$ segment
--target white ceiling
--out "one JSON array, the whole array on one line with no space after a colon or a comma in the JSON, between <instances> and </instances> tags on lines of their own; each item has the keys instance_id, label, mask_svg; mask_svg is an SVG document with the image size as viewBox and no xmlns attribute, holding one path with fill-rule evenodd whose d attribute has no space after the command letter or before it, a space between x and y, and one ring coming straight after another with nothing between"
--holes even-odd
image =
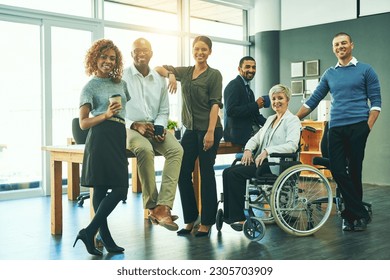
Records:
<instances>
[{"instance_id":1,"label":"white ceiling","mask_svg":"<svg viewBox=\"0 0 390 280\"><path fill-rule=\"evenodd\" d=\"M200 0L190 0L190 9L191 17L206 19L214 21L243 26L242 25L243 18L241 9L215 4ZM155 10L173 13L177 13L177 0L147 0L149 1L141 0L109 0L109 2L114 2L132 5L133 6L142 7Z\"/></svg>"}]
</instances>

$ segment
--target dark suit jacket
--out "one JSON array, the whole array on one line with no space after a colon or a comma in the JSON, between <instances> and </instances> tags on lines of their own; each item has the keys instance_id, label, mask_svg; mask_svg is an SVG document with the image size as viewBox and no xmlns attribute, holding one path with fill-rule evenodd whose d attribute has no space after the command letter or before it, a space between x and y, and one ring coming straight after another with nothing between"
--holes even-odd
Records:
<instances>
[{"instance_id":1,"label":"dark suit jacket","mask_svg":"<svg viewBox=\"0 0 390 280\"><path fill-rule=\"evenodd\" d=\"M241 76L238 75L235 79L229 82L224 91L224 140L238 144L245 145L251 136L252 128L252 118L259 124L257 125L263 126L266 120L264 116L260 114L258 106L255 101L250 102L248 98L244 82ZM269 107L270 103L268 95L262 96L265 101L265 107Z\"/></svg>"}]
</instances>

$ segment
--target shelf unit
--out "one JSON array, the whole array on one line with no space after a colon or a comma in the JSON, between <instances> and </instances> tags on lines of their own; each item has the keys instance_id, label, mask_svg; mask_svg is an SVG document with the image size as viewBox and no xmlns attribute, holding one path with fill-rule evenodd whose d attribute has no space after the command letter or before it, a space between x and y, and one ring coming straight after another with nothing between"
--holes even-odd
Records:
<instances>
[{"instance_id":1,"label":"shelf unit","mask_svg":"<svg viewBox=\"0 0 390 280\"><path fill-rule=\"evenodd\" d=\"M304 164L312 165L313 167L312 161L314 157L321 157L322 153L321 152L321 141L324 131L325 125L325 121L320 121L304 120L302 122L302 126L308 126L312 127L316 129L315 133L305 130L302 131L301 140L301 144L300 161ZM332 178L331 174L329 170L321 170L327 178Z\"/></svg>"}]
</instances>

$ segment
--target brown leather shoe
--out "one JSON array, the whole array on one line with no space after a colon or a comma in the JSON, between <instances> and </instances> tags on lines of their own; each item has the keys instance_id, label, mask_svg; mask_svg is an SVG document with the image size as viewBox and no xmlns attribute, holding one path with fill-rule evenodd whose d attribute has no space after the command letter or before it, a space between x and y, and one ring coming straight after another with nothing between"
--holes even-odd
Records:
<instances>
[{"instance_id":1,"label":"brown leather shoe","mask_svg":"<svg viewBox=\"0 0 390 280\"><path fill-rule=\"evenodd\" d=\"M179 217L176 215L171 215L171 217L172 221L176 221Z\"/></svg>"},{"instance_id":2,"label":"brown leather shoe","mask_svg":"<svg viewBox=\"0 0 390 280\"><path fill-rule=\"evenodd\" d=\"M164 205L158 205L158 206L151 210L150 211L149 217L153 224L154 223L164 227L169 230L174 231L178 230L178 226L177 224L173 222L171 215L170 209L168 206Z\"/></svg>"},{"instance_id":3,"label":"brown leather shoe","mask_svg":"<svg viewBox=\"0 0 390 280\"><path fill-rule=\"evenodd\" d=\"M149 210L149 212L148 217L152 224L157 225L157 224L154 220L150 218L150 215L152 210ZM179 216L175 215L171 215L171 218L173 222L179 219Z\"/></svg>"}]
</instances>

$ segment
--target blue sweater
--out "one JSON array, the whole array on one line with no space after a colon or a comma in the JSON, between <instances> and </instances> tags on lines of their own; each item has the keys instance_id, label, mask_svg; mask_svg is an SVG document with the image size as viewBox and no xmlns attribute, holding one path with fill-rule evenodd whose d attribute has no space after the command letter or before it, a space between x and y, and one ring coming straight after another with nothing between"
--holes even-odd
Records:
<instances>
[{"instance_id":1,"label":"blue sweater","mask_svg":"<svg viewBox=\"0 0 390 280\"><path fill-rule=\"evenodd\" d=\"M349 125L368 120L369 112L371 107L381 107L380 85L377 75L371 66L359 61L356 65L351 65L344 67L331 67L326 70L311 97L307 100L306 105L312 109L316 108L321 100L330 92L331 96L331 106L329 127L335 127Z\"/></svg>"}]
</instances>

